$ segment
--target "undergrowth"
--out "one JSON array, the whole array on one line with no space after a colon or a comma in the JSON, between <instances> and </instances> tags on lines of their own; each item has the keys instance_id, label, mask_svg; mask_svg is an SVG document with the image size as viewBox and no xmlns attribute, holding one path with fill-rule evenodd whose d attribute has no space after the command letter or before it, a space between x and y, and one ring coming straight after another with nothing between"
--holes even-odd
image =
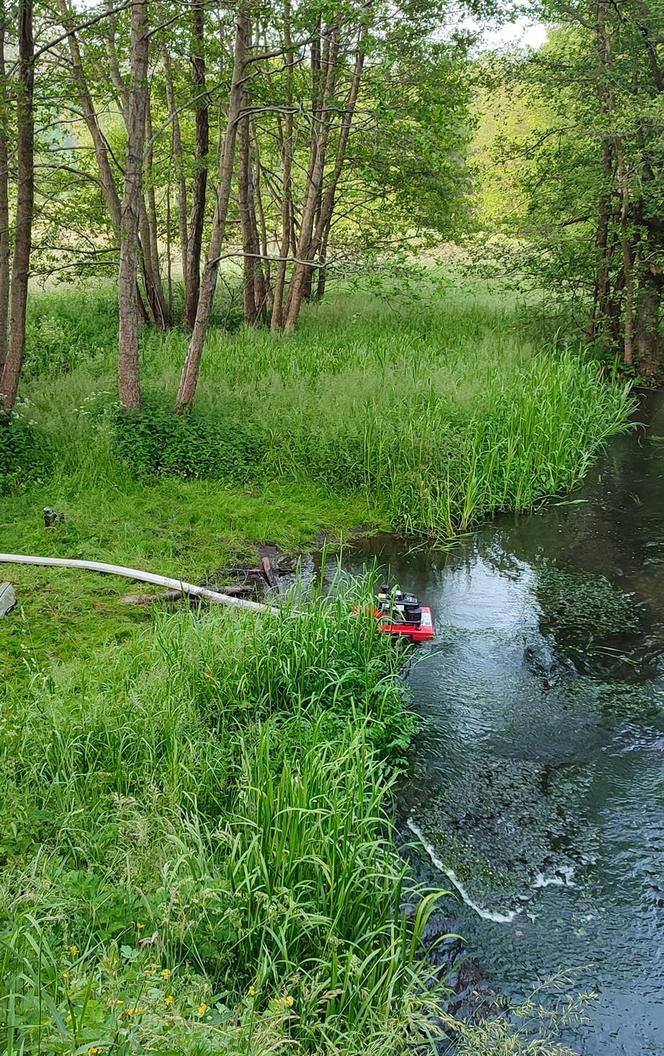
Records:
<instances>
[{"instance_id":1,"label":"undergrowth","mask_svg":"<svg viewBox=\"0 0 664 1056\"><path fill-rule=\"evenodd\" d=\"M297 334L289 338L246 326L233 334L213 329L207 341L199 393L193 413L183 418L170 413L187 338L178 330L165 335L145 331L142 340L146 403L140 415L119 414L115 406L114 354L102 351L108 346L108 311L99 312L99 335L94 335L88 309L86 333L91 349L87 363L78 358L67 374L40 375L26 388L30 411L64 474L80 474L93 458L95 475L114 479L119 459L142 481L160 476L262 482L278 479L311 482L340 494L377 496L393 529L447 537L498 511L529 508L537 499L577 485L606 439L623 428L633 406L627 388L605 382L598 367L575 352L524 337L515 304L495 297L452 293L432 303L386 305L355 294L308 310ZM68 320L79 294L70 293L48 303L56 319Z\"/></svg>"},{"instance_id":2,"label":"undergrowth","mask_svg":"<svg viewBox=\"0 0 664 1056\"><path fill-rule=\"evenodd\" d=\"M414 889L391 840L390 787L414 729L397 671L400 661L391 643L350 611L357 587L329 602L314 599L301 617L222 613L163 617L129 648L102 651L97 664L36 676L23 700L5 701L0 728L2 867L0 880L0 1027L12 1053L168 1053L366 1052L395 1056L427 1038L438 991L420 954L426 924L438 900Z\"/></svg>"}]
</instances>

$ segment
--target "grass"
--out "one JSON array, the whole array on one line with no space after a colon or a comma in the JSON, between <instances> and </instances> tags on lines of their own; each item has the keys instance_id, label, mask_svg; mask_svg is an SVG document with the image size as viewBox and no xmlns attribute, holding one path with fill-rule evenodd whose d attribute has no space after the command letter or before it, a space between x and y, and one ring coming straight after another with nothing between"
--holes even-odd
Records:
<instances>
[{"instance_id":1,"label":"grass","mask_svg":"<svg viewBox=\"0 0 664 1056\"><path fill-rule=\"evenodd\" d=\"M388 1056L427 1049L439 1008L440 984L419 954L436 898L414 888L392 840L391 787L413 732L392 644L348 613L357 585L331 603L315 598L303 619L223 613L160 615L119 604L126 583L64 571L12 567L21 608L0 625L0 1047L3 1056L62 1053L95 1056L301 1053ZM197 579L269 540L290 551L305 548L322 532L348 536L360 523L447 537L500 509L519 509L577 482L605 440L625 424L631 400L579 356L526 336L515 306L498 296L450 291L445 300L381 303L355 293L307 311L291 339L241 327L210 334L196 412L184 422L169 415L186 341L184 333L142 335L146 409L140 419L119 416L114 396L115 306L112 291L46 294L33 300L26 373L17 423L0 434L0 550L91 557ZM481 1030L466 1036L467 1052L525 1051ZM43 506L64 510L65 524L44 528Z\"/></svg>"},{"instance_id":2,"label":"grass","mask_svg":"<svg viewBox=\"0 0 664 1056\"><path fill-rule=\"evenodd\" d=\"M405 1052L428 1035L428 1012L435 1000L425 964L416 957L436 899L424 897L414 917L405 913L404 902L420 899L406 884L406 870L390 839L390 770L403 757L412 729L397 675L399 660L387 640L351 613L349 595L327 603L314 599L305 618L225 614L164 616L129 644L105 646L87 666L71 665L34 677L28 692L4 705L1 730L0 1020L9 1039L7 1053L246 1052Z\"/></svg>"},{"instance_id":3,"label":"grass","mask_svg":"<svg viewBox=\"0 0 664 1056\"><path fill-rule=\"evenodd\" d=\"M597 366L569 350L526 337L514 303L504 296L450 291L445 298L388 304L355 293L308 310L295 337L274 336L264 329L214 330L208 339L195 415L186 423L164 412L172 403L187 341L182 332L144 334L142 357L148 408L142 421L113 415L115 330L106 295L98 293L99 308L91 315L80 302L70 372L62 374L63 355L51 334L51 355L59 370L54 376L39 374L26 390L28 402L23 411L35 424L61 473L74 475L80 484L116 476L118 456L123 456L134 474L153 483L155 474L267 483L277 479L317 485L335 494L360 496L395 529L448 537L501 510L526 509L540 498L577 485L605 440L624 426L632 405L627 389L604 381ZM79 293L44 297L30 345L34 357L48 317L61 322L55 333L66 335Z\"/></svg>"}]
</instances>

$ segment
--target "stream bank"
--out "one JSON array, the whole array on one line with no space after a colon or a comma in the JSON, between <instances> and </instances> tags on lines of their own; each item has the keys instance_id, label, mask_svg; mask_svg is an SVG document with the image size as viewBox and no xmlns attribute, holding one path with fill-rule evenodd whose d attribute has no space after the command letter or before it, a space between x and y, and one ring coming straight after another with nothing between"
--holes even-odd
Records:
<instances>
[{"instance_id":1,"label":"stream bank","mask_svg":"<svg viewBox=\"0 0 664 1056\"><path fill-rule=\"evenodd\" d=\"M410 779L403 785L398 810L404 837L416 841L420 869L428 882L448 886L453 872L459 897L457 926L479 974L512 1000L520 1000L543 981L565 972L571 991L597 993L587 1011L587 1021L561 1038L584 1056L653 1056L661 1053L664 1030L664 966L661 943L664 878L664 393L645 397L636 417L641 424L629 435L615 440L581 491L531 514L500 517L441 554L404 550L403 541L383 537L361 541L344 563L353 573L373 559L433 609L439 636L431 648L420 649L407 677L423 727L415 742Z\"/></svg>"}]
</instances>

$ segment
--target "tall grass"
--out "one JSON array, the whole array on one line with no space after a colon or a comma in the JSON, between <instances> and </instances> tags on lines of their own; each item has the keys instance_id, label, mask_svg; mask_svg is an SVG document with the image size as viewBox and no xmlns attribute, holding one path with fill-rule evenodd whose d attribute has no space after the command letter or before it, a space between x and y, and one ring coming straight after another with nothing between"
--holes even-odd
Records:
<instances>
[{"instance_id":1,"label":"tall grass","mask_svg":"<svg viewBox=\"0 0 664 1056\"><path fill-rule=\"evenodd\" d=\"M185 334L143 334L148 410L141 421L109 423L114 387L112 356L96 353L89 363L76 362L68 375L37 379L28 390L29 413L38 420L63 472L117 475L118 453L145 479L160 473L267 481L276 477L315 482L337 492L378 496L392 528L448 536L498 511L529 508L539 498L576 486L606 439L624 427L633 405L627 390L603 379L597 366L569 350L552 348L546 337L534 342L524 336L514 304L496 297L450 293L442 301L385 306L356 294L309 310L297 335L287 338L244 327L232 334L215 330L208 339L197 409L188 425L168 415L186 343ZM106 331L88 338L94 350L108 346ZM49 301L51 311L58 312L58 301ZM102 310L100 328L109 317Z\"/></svg>"},{"instance_id":2,"label":"tall grass","mask_svg":"<svg viewBox=\"0 0 664 1056\"><path fill-rule=\"evenodd\" d=\"M390 812L391 778L413 730L397 673L399 659L388 641L350 611L358 590L329 602L313 599L305 616L296 618L226 614L168 616L126 650L105 652L93 669L76 668L34 681L29 697L3 710L0 740L2 763L0 818L5 863L0 880L0 1030L7 1038L5 1053L134 1053L152 1051L184 1053L283 1051L394 1054L408 1051L429 1035L437 992L418 953L436 900L416 891L392 842Z\"/></svg>"}]
</instances>

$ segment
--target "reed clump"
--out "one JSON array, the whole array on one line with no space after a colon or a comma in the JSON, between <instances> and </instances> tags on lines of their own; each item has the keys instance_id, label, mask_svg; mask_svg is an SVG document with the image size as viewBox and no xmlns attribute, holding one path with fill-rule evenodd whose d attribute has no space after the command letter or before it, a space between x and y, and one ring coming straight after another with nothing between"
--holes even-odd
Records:
<instances>
[{"instance_id":1,"label":"reed clump","mask_svg":"<svg viewBox=\"0 0 664 1056\"><path fill-rule=\"evenodd\" d=\"M122 466L144 483L168 476L183 481L200 478L243 484L285 479L321 486L340 495L365 495L369 504L379 504L391 529L450 537L499 511L527 509L540 499L576 486L608 438L625 427L634 406L628 388L608 381L595 363L545 333L535 339L523 326L515 303L496 295L456 292L436 300L386 305L356 293L309 310L298 333L288 338L250 327L210 333L196 408L187 419L169 413L187 341L184 333L143 333L146 399L141 415L120 415L114 405L114 357L106 305L76 333L76 355L64 373L59 349L52 350L53 369L37 372L28 388L29 415L63 474L79 476L94 458L94 474L114 481ZM45 299L39 309L39 333L49 333L51 345L75 315L71 293Z\"/></svg>"},{"instance_id":2,"label":"reed clump","mask_svg":"<svg viewBox=\"0 0 664 1056\"><path fill-rule=\"evenodd\" d=\"M2 868L0 887L0 1025L10 1053L177 1053L367 1052L392 1056L427 1038L440 989L421 956L424 930L438 899L415 888L392 841L391 786L413 731L393 646L365 618L352 616L352 605L367 595L353 583L329 602L313 597L301 617L221 613L164 616L127 648L104 651L95 666L62 668L57 675L35 679L26 698L4 709L0 727Z\"/></svg>"}]
</instances>

